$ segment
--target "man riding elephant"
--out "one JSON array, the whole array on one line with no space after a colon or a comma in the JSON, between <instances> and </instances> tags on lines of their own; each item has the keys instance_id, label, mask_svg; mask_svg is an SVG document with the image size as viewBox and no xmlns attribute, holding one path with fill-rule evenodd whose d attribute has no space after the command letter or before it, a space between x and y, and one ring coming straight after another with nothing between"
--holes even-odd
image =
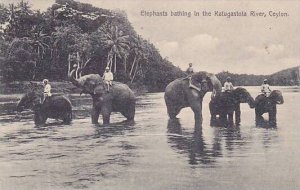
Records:
<instances>
[{"instance_id":1,"label":"man riding elephant","mask_svg":"<svg viewBox=\"0 0 300 190\"><path fill-rule=\"evenodd\" d=\"M167 108L168 114L171 119L175 119L178 114L182 108L189 107L193 110L194 114L195 124L202 124L202 103L204 95L209 91L214 91L217 97L221 92L222 87L220 82L215 75L204 72L197 72L188 77L177 79L170 83L168 85L165 90L165 96L164 94L165 101Z\"/></svg>"},{"instance_id":2,"label":"man riding elephant","mask_svg":"<svg viewBox=\"0 0 300 190\"><path fill-rule=\"evenodd\" d=\"M212 99L209 104L210 111L211 115L211 121L213 125L217 119L217 115L219 115L222 122L222 124L227 124L227 121L231 126L233 123L233 116L235 113L235 120L237 125L239 125L241 120L241 115L240 104L243 103L248 103L250 108L254 108L254 100L248 91L244 88L239 87L229 92L222 92L220 96L213 98Z\"/></svg>"},{"instance_id":3,"label":"man riding elephant","mask_svg":"<svg viewBox=\"0 0 300 190\"><path fill-rule=\"evenodd\" d=\"M73 85L83 90L81 91L91 95L93 103L91 114L92 122L94 124L98 124L99 115L102 114L103 124L110 124L110 116L112 112L120 112L123 116L127 118L128 121L133 121L135 114L135 103L136 99L134 94L130 88L125 84L118 82L114 81L111 86L108 94L106 84L102 77L98 74L91 74L85 75L77 79L74 76L75 71L74 70L69 74L69 78Z\"/></svg>"}]
</instances>

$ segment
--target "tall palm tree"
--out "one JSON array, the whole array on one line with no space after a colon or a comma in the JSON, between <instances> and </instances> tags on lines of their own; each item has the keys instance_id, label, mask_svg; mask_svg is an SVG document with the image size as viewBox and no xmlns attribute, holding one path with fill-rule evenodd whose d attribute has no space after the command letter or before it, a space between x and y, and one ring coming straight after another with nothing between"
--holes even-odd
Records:
<instances>
[{"instance_id":1,"label":"tall palm tree","mask_svg":"<svg viewBox=\"0 0 300 190\"><path fill-rule=\"evenodd\" d=\"M134 58L133 62L131 66L131 69L129 74L131 78L131 83L132 83L135 77L138 70L139 68L141 71L142 66L141 63L147 63L148 55L148 50L145 44L143 39L139 36L137 38L133 38L133 42L134 41L132 50L134 54Z\"/></svg>"},{"instance_id":2,"label":"tall palm tree","mask_svg":"<svg viewBox=\"0 0 300 190\"><path fill-rule=\"evenodd\" d=\"M32 45L36 50L39 59L41 56L42 60L45 53L47 48L48 49L49 48L49 44L48 44L51 38L50 37L50 36L44 33L43 32L42 30L35 32L32 32L32 36L31 39Z\"/></svg>"},{"instance_id":3,"label":"tall palm tree","mask_svg":"<svg viewBox=\"0 0 300 190\"><path fill-rule=\"evenodd\" d=\"M114 74L117 70L117 58L121 59L125 57L126 56L129 49L129 35L123 35L123 31L119 30L117 26L112 26L107 30L105 30L105 28L100 28L101 34L100 42L104 44L104 48L108 50L108 59L107 66L111 68L110 69L114 68Z\"/></svg>"}]
</instances>

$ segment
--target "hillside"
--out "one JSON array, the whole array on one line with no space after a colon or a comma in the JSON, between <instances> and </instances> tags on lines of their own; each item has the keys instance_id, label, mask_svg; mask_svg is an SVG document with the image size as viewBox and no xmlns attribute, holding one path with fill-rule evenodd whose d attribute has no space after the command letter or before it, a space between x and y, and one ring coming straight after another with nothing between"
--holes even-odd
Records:
<instances>
[{"instance_id":1,"label":"hillside","mask_svg":"<svg viewBox=\"0 0 300 190\"><path fill-rule=\"evenodd\" d=\"M118 10L114 11L106 9L95 7L89 4L81 3L71 0L56 0L56 2L44 12L33 10L28 2L22 1L8 6L0 5L0 82L25 81L40 81L46 77L51 81L65 81L70 71L75 69L78 76L93 73L103 74L105 67L109 67L114 74L116 80L138 87L145 87L157 91L162 91L169 82L184 75L182 71L173 65L167 60L162 58L156 47L150 42L138 35L127 18L126 13Z\"/></svg>"},{"instance_id":2,"label":"hillside","mask_svg":"<svg viewBox=\"0 0 300 190\"><path fill-rule=\"evenodd\" d=\"M300 67L298 66L299 67L295 67L287 69L280 71L268 76L267 78L271 81L269 82L276 85L286 86L289 86L300 85Z\"/></svg>"},{"instance_id":3,"label":"hillside","mask_svg":"<svg viewBox=\"0 0 300 190\"><path fill-rule=\"evenodd\" d=\"M261 85L261 84L264 79L268 79L270 85L279 86L289 86L300 85L300 76L299 71L300 73L300 67L298 66L299 67L295 67L287 69L274 73L270 75L263 75L243 74L236 74L228 72L222 72L217 74L217 76L223 84L228 76L231 77L232 80L235 86L254 86Z\"/></svg>"}]
</instances>

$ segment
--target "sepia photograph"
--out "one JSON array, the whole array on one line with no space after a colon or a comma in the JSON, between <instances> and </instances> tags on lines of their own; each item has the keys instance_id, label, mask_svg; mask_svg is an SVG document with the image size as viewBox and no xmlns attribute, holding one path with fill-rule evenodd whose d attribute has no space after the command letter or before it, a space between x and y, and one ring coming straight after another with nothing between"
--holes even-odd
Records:
<instances>
[{"instance_id":1,"label":"sepia photograph","mask_svg":"<svg viewBox=\"0 0 300 190\"><path fill-rule=\"evenodd\" d=\"M282 189L295 190L300 189L300 116L300 1L262 0L243 0L239 1L225 0L77 0L0 0L0 190L74 190L78 189L95 190L194 190L198 189L213 190L267 190Z\"/></svg>"}]
</instances>

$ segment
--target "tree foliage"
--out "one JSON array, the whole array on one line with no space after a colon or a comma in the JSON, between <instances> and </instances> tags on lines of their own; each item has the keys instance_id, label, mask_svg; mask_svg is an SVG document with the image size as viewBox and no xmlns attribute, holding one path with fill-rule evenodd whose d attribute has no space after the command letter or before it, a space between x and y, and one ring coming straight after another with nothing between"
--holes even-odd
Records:
<instances>
[{"instance_id":1,"label":"tree foliage","mask_svg":"<svg viewBox=\"0 0 300 190\"><path fill-rule=\"evenodd\" d=\"M21 80L39 80L46 78L53 80L66 80L68 72L72 69L76 69L79 76L84 74L95 73L102 75L106 66L109 66L115 74L115 79L124 82L134 82L144 85L156 85L161 82L159 89L164 88L170 79L164 76L171 76L172 80L183 73L178 69L175 71L173 65L164 61L159 54L155 47L147 41L138 36L128 20L125 12L120 10L112 11L100 8L96 8L89 4L81 3L71 0L56 0L56 3L43 12L32 10L28 2L24 1L15 4L3 5L0 6L1 12L0 16L1 32L0 48L2 80L6 81ZM156 71L161 73L153 75ZM166 74L161 74L163 70Z\"/></svg>"}]
</instances>

